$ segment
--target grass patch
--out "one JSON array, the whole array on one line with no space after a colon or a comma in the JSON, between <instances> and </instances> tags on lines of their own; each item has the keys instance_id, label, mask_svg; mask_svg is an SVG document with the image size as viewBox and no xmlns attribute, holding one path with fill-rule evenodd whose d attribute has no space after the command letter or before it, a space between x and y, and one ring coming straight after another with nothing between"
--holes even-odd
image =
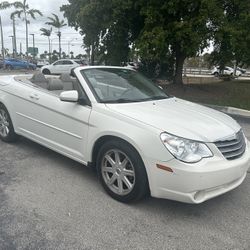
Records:
<instances>
[{"instance_id":1,"label":"grass patch","mask_svg":"<svg viewBox=\"0 0 250 250\"><path fill-rule=\"evenodd\" d=\"M186 100L207 104L211 104L225 106L230 106L243 109L250 110L250 80L233 80L228 82L220 81L211 81L211 83L203 83L205 82L200 83L196 82L194 83L184 84L184 86L176 86L172 84L167 85L163 86L167 93Z\"/></svg>"}]
</instances>

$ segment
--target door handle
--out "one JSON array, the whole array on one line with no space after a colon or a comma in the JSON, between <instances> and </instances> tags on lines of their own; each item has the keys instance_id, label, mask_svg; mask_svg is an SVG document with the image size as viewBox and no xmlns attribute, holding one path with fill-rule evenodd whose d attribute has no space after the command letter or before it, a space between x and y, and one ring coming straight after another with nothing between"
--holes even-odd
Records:
<instances>
[{"instance_id":1,"label":"door handle","mask_svg":"<svg viewBox=\"0 0 250 250\"><path fill-rule=\"evenodd\" d=\"M39 100L39 98L38 94L33 93L29 95L30 98L34 100Z\"/></svg>"}]
</instances>

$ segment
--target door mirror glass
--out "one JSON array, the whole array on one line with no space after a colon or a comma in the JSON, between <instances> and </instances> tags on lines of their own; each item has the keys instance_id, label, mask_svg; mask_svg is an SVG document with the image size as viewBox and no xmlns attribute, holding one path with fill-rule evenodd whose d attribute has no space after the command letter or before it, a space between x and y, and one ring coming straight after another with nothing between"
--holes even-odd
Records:
<instances>
[{"instance_id":1,"label":"door mirror glass","mask_svg":"<svg viewBox=\"0 0 250 250\"><path fill-rule=\"evenodd\" d=\"M77 91L73 90L71 91L63 91L60 95L59 97L61 101L68 102L77 102L79 98L78 93Z\"/></svg>"}]
</instances>

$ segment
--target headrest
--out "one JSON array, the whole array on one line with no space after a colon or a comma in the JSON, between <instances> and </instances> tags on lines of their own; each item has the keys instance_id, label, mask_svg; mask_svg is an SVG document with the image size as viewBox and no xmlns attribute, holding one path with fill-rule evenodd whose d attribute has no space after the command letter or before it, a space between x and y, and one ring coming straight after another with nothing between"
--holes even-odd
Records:
<instances>
[{"instance_id":1,"label":"headrest","mask_svg":"<svg viewBox=\"0 0 250 250\"><path fill-rule=\"evenodd\" d=\"M67 82L71 82L72 80L72 79L69 74L63 73L62 73L59 78L61 81Z\"/></svg>"},{"instance_id":2,"label":"headrest","mask_svg":"<svg viewBox=\"0 0 250 250\"><path fill-rule=\"evenodd\" d=\"M43 74L39 72L40 73L37 73L33 74L32 78L29 80L33 83L42 82L48 82L48 78L47 80Z\"/></svg>"},{"instance_id":3,"label":"headrest","mask_svg":"<svg viewBox=\"0 0 250 250\"><path fill-rule=\"evenodd\" d=\"M63 85L60 79L50 78L48 84L48 90L52 91L55 90L63 90Z\"/></svg>"}]
</instances>

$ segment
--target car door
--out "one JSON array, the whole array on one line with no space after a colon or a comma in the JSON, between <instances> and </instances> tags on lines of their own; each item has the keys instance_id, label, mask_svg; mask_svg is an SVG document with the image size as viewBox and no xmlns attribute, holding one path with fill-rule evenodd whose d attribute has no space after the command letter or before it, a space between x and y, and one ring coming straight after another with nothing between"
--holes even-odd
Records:
<instances>
[{"instance_id":1,"label":"car door","mask_svg":"<svg viewBox=\"0 0 250 250\"><path fill-rule=\"evenodd\" d=\"M16 61L16 62L18 66L18 68L28 68L27 63L25 61L17 60Z\"/></svg>"},{"instance_id":2,"label":"car door","mask_svg":"<svg viewBox=\"0 0 250 250\"><path fill-rule=\"evenodd\" d=\"M62 73L66 73L69 74L71 70L71 69L75 67L75 64L70 60L65 60L63 61L64 67L63 68L64 72Z\"/></svg>"},{"instance_id":3,"label":"car door","mask_svg":"<svg viewBox=\"0 0 250 250\"><path fill-rule=\"evenodd\" d=\"M19 90L18 96L19 94L18 102L16 99L16 124L18 132L29 138L76 160L86 163L86 157L85 157L89 118L91 111L91 106L84 106L78 103L64 102L59 99L59 96L47 90L35 87L24 85L23 91Z\"/></svg>"},{"instance_id":4,"label":"car door","mask_svg":"<svg viewBox=\"0 0 250 250\"><path fill-rule=\"evenodd\" d=\"M64 73L64 60L59 60L52 64L52 68L51 66L49 69L52 74L60 74Z\"/></svg>"}]
</instances>

